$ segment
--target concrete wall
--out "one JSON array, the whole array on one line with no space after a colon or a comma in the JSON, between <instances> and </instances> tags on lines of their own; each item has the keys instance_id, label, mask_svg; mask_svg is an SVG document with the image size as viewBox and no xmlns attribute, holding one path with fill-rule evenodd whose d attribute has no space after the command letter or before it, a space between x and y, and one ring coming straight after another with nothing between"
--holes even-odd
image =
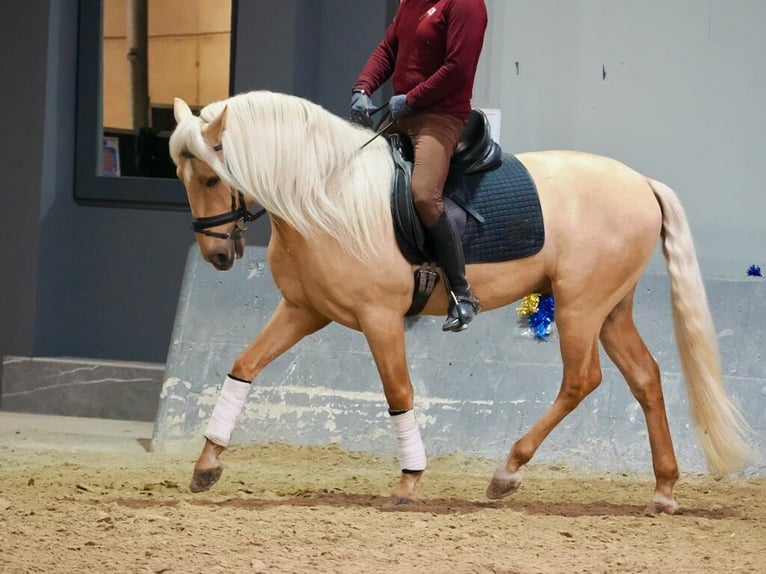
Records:
<instances>
[{"instance_id":1,"label":"concrete wall","mask_svg":"<svg viewBox=\"0 0 766 574\"><path fill-rule=\"evenodd\" d=\"M522 336L514 306L480 315L468 331L458 335L440 332L441 318L420 318L407 332L408 360L415 393L415 410L429 455L457 452L494 459L504 458L510 447L549 406L558 391L562 372L557 335L544 344ZM396 445L375 365L362 334L333 324L304 340L265 369L255 382L231 440L236 444L281 441L296 444L337 444L350 449L394 452ZM264 248L250 248L234 269L223 275L204 262L194 249L190 251L155 425L153 449L174 449L191 442L201 446L202 435L224 379L237 355L262 329L280 298L270 276ZM602 353L603 383L545 441L535 460L589 468L651 472L651 460L643 414L614 365ZM756 432L753 445L762 458L746 467L745 475L766 475L766 332L766 281L756 279L741 281L707 279L706 285L718 331L727 389ZM683 471L702 472L706 468L692 428L673 333L666 274L649 272L638 284L635 321L662 371L665 400L676 451Z\"/></svg>"},{"instance_id":2,"label":"concrete wall","mask_svg":"<svg viewBox=\"0 0 766 574\"><path fill-rule=\"evenodd\" d=\"M0 403L4 412L14 412L154 422L163 380L164 365L144 362L137 363L67 358L46 358L5 356L2 362L3 383L0 389Z\"/></svg>"}]
</instances>

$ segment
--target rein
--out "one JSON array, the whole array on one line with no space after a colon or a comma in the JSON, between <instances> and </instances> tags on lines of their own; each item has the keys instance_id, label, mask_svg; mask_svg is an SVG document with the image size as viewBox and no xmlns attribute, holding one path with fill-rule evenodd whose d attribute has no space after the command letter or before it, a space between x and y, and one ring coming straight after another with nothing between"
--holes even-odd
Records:
<instances>
[{"instance_id":1,"label":"rein","mask_svg":"<svg viewBox=\"0 0 766 574\"><path fill-rule=\"evenodd\" d=\"M227 212L212 216L193 218L191 228L196 233L221 239L230 239L235 240L239 238L243 232L247 230L244 224L258 219L266 213L265 207L254 213L249 211L246 206L243 193L239 191L236 192L232 191L231 200L231 210ZM210 228L226 224L236 222L235 228L230 233L225 233L210 231ZM217 152L222 150L222 144L218 144L212 148ZM241 221L244 226L239 226Z\"/></svg>"}]
</instances>

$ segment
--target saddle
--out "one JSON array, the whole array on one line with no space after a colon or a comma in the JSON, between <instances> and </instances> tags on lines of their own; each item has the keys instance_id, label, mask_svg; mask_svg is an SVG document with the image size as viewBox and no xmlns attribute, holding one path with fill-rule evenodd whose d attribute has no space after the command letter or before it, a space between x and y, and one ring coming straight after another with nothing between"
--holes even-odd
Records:
<instances>
[{"instance_id":1,"label":"saddle","mask_svg":"<svg viewBox=\"0 0 766 574\"><path fill-rule=\"evenodd\" d=\"M457 228L462 241L466 264L503 261L530 256L539 251L544 243L544 227L536 187L525 167L514 156L503 153L500 147L491 137L488 118L481 110L473 110L466 124L460 141L452 158L443 196L445 207ZM392 189L391 206L397 243L403 256L411 263L420 265L415 274L415 290L408 316L420 313L440 276L433 270L436 258L428 236L416 212L412 198L411 183L413 152L410 140L401 134L387 135L395 167Z\"/></svg>"}]
</instances>

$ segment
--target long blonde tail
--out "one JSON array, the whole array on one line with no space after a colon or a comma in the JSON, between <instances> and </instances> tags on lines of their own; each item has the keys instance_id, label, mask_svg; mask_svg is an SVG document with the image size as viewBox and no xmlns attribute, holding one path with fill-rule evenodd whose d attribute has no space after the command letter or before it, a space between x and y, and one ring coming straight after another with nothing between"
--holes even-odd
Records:
<instances>
[{"instance_id":1,"label":"long blonde tail","mask_svg":"<svg viewBox=\"0 0 766 574\"><path fill-rule=\"evenodd\" d=\"M720 357L716 333L694 247L691 233L684 210L676 194L665 184L649 179L650 184L661 206L663 217L662 225L663 249L669 275L674 327L692 416L699 441L711 473L724 474L738 470L753 455L748 440L752 431L742 415L732 403L723 386Z\"/></svg>"}]
</instances>

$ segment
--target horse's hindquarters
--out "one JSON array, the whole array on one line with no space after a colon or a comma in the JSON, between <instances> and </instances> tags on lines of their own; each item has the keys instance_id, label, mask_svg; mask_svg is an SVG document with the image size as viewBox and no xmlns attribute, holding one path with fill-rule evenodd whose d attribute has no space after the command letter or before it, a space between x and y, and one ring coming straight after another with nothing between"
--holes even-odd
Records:
<instances>
[{"instance_id":1,"label":"horse's hindquarters","mask_svg":"<svg viewBox=\"0 0 766 574\"><path fill-rule=\"evenodd\" d=\"M603 282L612 286L616 279L625 278L632 286L644 270L656 247L662 225L662 214L651 188L643 175L611 158L572 151L549 151L523 154L517 156L530 172L537 186L544 217L546 240L544 251L546 262L546 272L554 283L560 280L576 283L579 290L586 284L597 286Z\"/></svg>"}]
</instances>

